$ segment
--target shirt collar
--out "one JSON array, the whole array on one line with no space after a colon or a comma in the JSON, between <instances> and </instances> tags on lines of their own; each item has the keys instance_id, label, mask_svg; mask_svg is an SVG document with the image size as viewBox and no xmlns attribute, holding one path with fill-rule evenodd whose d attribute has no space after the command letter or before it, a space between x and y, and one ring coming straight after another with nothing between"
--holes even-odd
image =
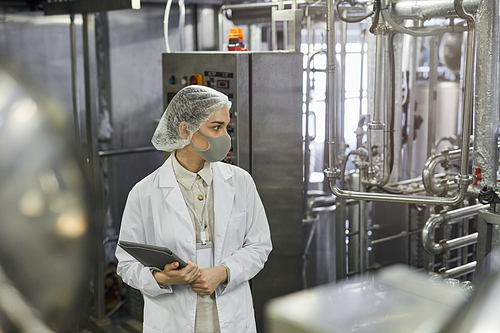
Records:
<instances>
[{"instance_id":1,"label":"shirt collar","mask_svg":"<svg viewBox=\"0 0 500 333\"><path fill-rule=\"evenodd\" d=\"M172 162L174 173L178 182L186 188L191 189L196 179L196 176L199 175L207 185L212 183L212 171L210 165L210 163L205 161L203 168L197 173L192 172L184 168L178 161L174 154Z\"/></svg>"}]
</instances>

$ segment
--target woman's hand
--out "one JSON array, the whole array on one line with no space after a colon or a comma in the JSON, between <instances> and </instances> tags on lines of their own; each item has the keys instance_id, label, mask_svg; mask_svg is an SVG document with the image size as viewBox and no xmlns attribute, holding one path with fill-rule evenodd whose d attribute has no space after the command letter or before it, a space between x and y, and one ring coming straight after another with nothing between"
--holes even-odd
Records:
<instances>
[{"instance_id":1,"label":"woman's hand","mask_svg":"<svg viewBox=\"0 0 500 333\"><path fill-rule=\"evenodd\" d=\"M162 271L154 271L153 275L158 284L163 285L189 284L195 281L200 275L200 270L198 266L190 261L186 261L187 266L181 269L176 269L179 267L179 263L177 262L165 265L164 270Z\"/></svg>"},{"instance_id":2,"label":"woman's hand","mask_svg":"<svg viewBox=\"0 0 500 333\"><path fill-rule=\"evenodd\" d=\"M213 267L205 268L200 270L200 274L194 282L190 283L191 288L199 295L210 295L214 292L218 285L227 281L227 272L225 266L219 266L217 267Z\"/></svg>"}]
</instances>

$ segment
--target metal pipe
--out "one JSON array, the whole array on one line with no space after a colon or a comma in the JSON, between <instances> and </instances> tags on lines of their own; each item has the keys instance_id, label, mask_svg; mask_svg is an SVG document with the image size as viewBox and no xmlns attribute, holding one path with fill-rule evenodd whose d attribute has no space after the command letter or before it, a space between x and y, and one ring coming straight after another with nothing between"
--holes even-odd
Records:
<instances>
[{"instance_id":1,"label":"metal pipe","mask_svg":"<svg viewBox=\"0 0 500 333\"><path fill-rule=\"evenodd\" d=\"M92 217L95 222L95 241L96 264L94 275L94 315L99 321L105 317L105 305L104 296L105 292L104 279L105 275L104 268L104 247L102 243L102 237L104 225L104 220L102 183L98 153L98 141L97 120L99 115L97 101L97 82L96 74L97 76L95 41L95 17L93 13L83 13L82 16L84 68L85 94L86 121L88 173L89 173L90 185L93 191L93 202L94 208L92 213Z\"/></svg>"},{"instance_id":2,"label":"metal pipe","mask_svg":"<svg viewBox=\"0 0 500 333\"><path fill-rule=\"evenodd\" d=\"M184 42L185 28L185 11L186 9L185 4L185 0L180 0L178 1L179 11L179 16L178 37L178 41L177 45L178 51L184 51L184 46L185 46Z\"/></svg>"},{"instance_id":3,"label":"metal pipe","mask_svg":"<svg viewBox=\"0 0 500 333\"><path fill-rule=\"evenodd\" d=\"M448 212L443 213L434 215L427 221L422 231L422 240L424 249L429 253L436 255L440 254L446 251L445 247L441 244L435 243L434 239L434 235L436 226L444 222L451 223L458 222L464 218L469 218L478 214L479 211L485 209L485 206L481 204L470 206L462 208Z\"/></svg>"},{"instance_id":4,"label":"metal pipe","mask_svg":"<svg viewBox=\"0 0 500 333\"><path fill-rule=\"evenodd\" d=\"M426 20L437 17L456 17L457 15L452 1L446 0L399 0L393 4L391 14L394 18L405 19L417 19ZM482 0L463 0L463 6L468 13L475 13Z\"/></svg>"},{"instance_id":5,"label":"metal pipe","mask_svg":"<svg viewBox=\"0 0 500 333\"><path fill-rule=\"evenodd\" d=\"M363 114L363 94L364 88L363 90L364 72L364 65L365 47L366 29L364 29L361 33L361 52L360 57L361 55L360 66L361 64L360 73L360 77L359 98L359 118L360 120ZM358 147L355 148L359 148L359 145Z\"/></svg>"},{"instance_id":6,"label":"metal pipe","mask_svg":"<svg viewBox=\"0 0 500 333\"><path fill-rule=\"evenodd\" d=\"M307 192L309 189L310 158L310 145L309 126L310 104L310 92L311 94L310 75L311 71L310 66L312 59L318 54L327 52L323 49L321 49L313 52L314 53L309 54L308 59L306 71L306 102L305 137L304 160L304 181L303 185L304 207L304 215L307 216L309 215L309 211L307 209L307 203L308 199ZM310 17L308 17L308 30L310 27ZM308 41L308 48L310 44Z\"/></svg>"},{"instance_id":7,"label":"metal pipe","mask_svg":"<svg viewBox=\"0 0 500 333\"><path fill-rule=\"evenodd\" d=\"M71 68L72 90L72 95L73 111L75 130L75 136L78 144L81 142L80 126L79 103L78 85L77 81L76 58L75 33L74 29L75 25L74 18L74 14L70 14L70 39L71 61Z\"/></svg>"},{"instance_id":8,"label":"metal pipe","mask_svg":"<svg viewBox=\"0 0 500 333\"><path fill-rule=\"evenodd\" d=\"M412 50L413 54L412 59L412 64L410 70L410 98L408 111L407 118L408 129L407 146L407 155L406 162L407 160L406 171L406 178L412 178L412 172L413 149L414 127L414 120L416 97L416 81L418 61L418 57L419 53L417 48L418 42L417 37L413 37L413 41Z\"/></svg>"},{"instance_id":9,"label":"metal pipe","mask_svg":"<svg viewBox=\"0 0 500 333\"><path fill-rule=\"evenodd\" d=\"M461 202L465 199L467 192L467 188L470 183L471 178L467 175L465 179L458 176L454 179L458 183L459 189L459 193L454 197L450 198L423 196L416 196L410 195L406 196L402 195L379 193L364 192L348 191L342 190L335 185L335 180L330 180L329 185L330 189L334 195L343 198L357 199L361 200L376 201L384 201L398 203L409 203L420 204L437 205L452 206ZM330 171L326 170L327 177L334 178Z\"/></svg>"},{"instance_id":10,"label":"metal pipe","mask_svg":"<svg viewBox=\"0 0 500 333\"><path fill-rule=\"evenodd\" d=\"M438 66L438 59L439 39L434 35L430 37L430 47L429 54L430 52L429 69L429 75L428 79L429 83L428 90L428 115L427 117L428 121L427 154L427 156L431 156L434 152L435 148L434 144L436 140L436 122L433 120L437 119L436 101L437 99L437 78L438 74L437 70Z\"/></svg>"},{"instance_id":11,"label":"metal pipe","mask_svg":"<svg viewBox=\"0 0 500 333\"><path fill-rule=\"evenodd\" d=\"M383 238L378 239L371 241L371 244L374 245L388 241L389 241L406 237L409 234L405 231L402 231L402 232L396 235L390 236Z\"/></svg>"},{"instance_id":12,"label":"metal pipe","mask_svg":"<svg viewBox=\"0 0 500 333\"><path fill-rule=\"evenodd\" d=\"M309 125L310 101L311 88L310 79L310 64L311 54L310 50L311 42L311 19L308 15L306 19L307 39L307 49L308 61L306 69L306 95L305 126L304 149L304 166L303 195L303 218L309 215L307 208L308 197L307 193L309 189L310 158L310 148Z\"/></svg>"},{"instance_id":13,"label":"metal pipe","mask_svg":"<svg viewBox=\"0 0 500 333\"><path fill-rule=\"evenodd\" d=\"M440 154L434 155L429 158L426 162L423 169L422 174L422 178L423 184L426 190L431 193L438 195L442 195L446 193L448 189L447 183L445 186L441 186L437 185L434 181L435 168L439 165L444 165L448 164L452 161L457 160L461 153L461 150L454 150L452 151L444 151ZM472 151L472 148L469 149Z\"/></svg>"},{"instance_id":14,"label":"metal pipe","mask_svg":"<svg viewBox=\"0 0 500 333\"><path fill-rule=\"evenodd\" d=\"M329 187L333 194L342 198L350 198L364 200L410 203L451 205L455 205L461 202L466 198L467 190L472 178L468 175L468 169L469 149L462 149L461 158L460 175L455 178L460 190L454 198L437 198L422 196L404 196L380 193L363 193L352 191L345 191L338 188L335 180L338 176L339 172L337 168L333 169L333 165L329 163L329 168L325 170L325 174L329 179ZM467 20L468 34L466 59L466 87L465 91L462 136L462 147L469 147L473 105L472 104L473 93L472 70L472 66L474 62L474 33L475 25L473 17L464 12L462 5L461 0L455 0L455 8L459 17L463 18ZM329 118L329 126L333 121ZM413 139L410 136L409 140Z\"/></svg>"},{"instance_id":15,"label":"metal pipe","mask_svg":"<svg viewBox=\"0 0 500 333\"><path fill-rule=\"evenodd\" d=\"M449 32L459 32L465 30L460 26L454 26L432 27L433 28L428 27L424 27L416 28L416 30L409 29L401 26L395 22L389 13L387 7L381 10L382 17L390 24L392 28L398 32L411 35L415 37L421 37L438 35Z\"/></svg>"},{"instance_id":16,"label":"metal pipe","mask_svg":"<svg viewBox=\"0 0 500 333\"><path fill-rule=\"evenodd\" d=\"M155 147L149 146L145 146L147 147L140 147L126 148L107 150L103 151L99 151L99 156L102 157L108 157L112 156L130 154L135 153L139 153L157 151Z\"/></svg>"},{"instance_id":17,"label":"metal pipe","mask_svg":"<svg viewBox=\"0 0 500 333\"><path fill-rule=\"evenodd\" d=\"M466 80L464 103L463 125L462 136L462 143L461 147L463 152L461 156L461 162L460 171L461 175L466 175L468 172L468 166L469 150L464 148L470 146L470 126L472 119L472 114L474 98L473 70L474 62L475 38L475 22L473 17L464 11L462 0L455 0L454 3L455 10L460 18L466 19L468 31L467 38L466 65L465 82Z\"/></svg>"},{"instance_id":18,"label":"metal pipe","mask_svg":"<svg viewBox=\"0 0 500 333\"><path fill-rule=\"evenodd\" d=\"M358 215L359 217L359 270L360 274L366 273L367 259L367 225L368 221L367 206L367 201L361 200L358 207L359 211ZM360 190L366 191L366 187L361 180L366 176L366 168L360 169L359 186ZM362 174L365 173L365 175Z\"/></svg>"},{"instance_id":19,"label":"metal pipe","mask_svg":"<svg viewBox=\"0 0 500 333\"><path fill-rule=\"evenodd\" d=\"M341 99L340 100L340 108L337 108L338 116L335 120L339 123L337 135L338 145L342 142L344 137L345 123L345 107L346 79L345 75L346 71L346 63L347 53L346 49L347 39L347 23L343 21L340 22L341 28L341 37L340 70L340 88L339 86ZM340 154L344 156L345 149L341 149Z\"/></svg>"},{"instance_id":20,"label":"metal pipe","mask_svg":"<svg viewBox=\"0 0 500 333\"><path fill-rule=\"evenodd\" d=\"M383 34L376 34L376 59L375 82L374 105L372 121L373 124L384 125L385 95L384 86L385 88L385 81L386 71L385 66L386 62L385 53L386 44L385 43L385 39Z\"/></svg>"},{"instance_id":21,"label":"metal pipe","mask_svg":"<svg viewBox=\"0 0 500 333\"><path fill-rule=\"evenodd\" d=\"M478 236L478 232L452 239L446 241L443 246L445 250L445 251L449 251L460 248L477 243Z\"/></svg>"},{"instance_id":22,"label":"metal pipe","mask_svg":"<svg viewBox=\"0 0 500 333\"><path fill-rule=\"evenodd\" d=\"M334 124L336 112L335 107L335 91L336 87L335 80L336 63L335 54L336 37L335 26L335 16L333 11L334 9L331 0L327 0L327 55L327 99L328 121L328 132L329 164L330 168L336 167L336 132Z\"/></svg>"},{"instance_id":23,"label":"metal pipe","mask_svg":"<svg viewBox=\"0 0 500 333\"><path fill-rule=\"evenodd\" d=\"M461 149L460 149L450 151L444 150L439 154L434 155L429 158L425 164L423 170L422 175L422 179L424 186L428 192L438 195L442 195L448 190L448 185L442 186L437 185L434 180L435 172L435 168L439 165L445 166L450 164L454 161L460 160ZM497 145L497 150L500 149L500 141ZM473 152L473 147L470 147L468 151ZM469 187L468 191L470 192L473 189Z\"/></svg>"},{"instance_id":24,"label":"metal pipe","mask_svg":"<svg viewBox=\"0 0 500 333\"><path fill-rule=\"evenodd\" d=\"M387 112L388 108L387 103L387 95L386 95L388 80L386 80L387 73L386 62L386 51L388 43L387 36L377 30L376 35L376 58L375 79L374 104L372 121L370 123L368 127L368 136L370 145L368 150L369 156L370 168L373 168L372 146L382 146L384 157L387 156L387 140L386 136ZM380 185L384 186L387 182L389 178L388 167L388 163L389 159L384 158L384 162L382 180L378 181ZM374 178L370 180L376 182Z\"/></svg>"},{"instance_id":25,"label":"metal pipe","mask_svg":"<svg viewBox=\"0 0 500 333\"><path fill-rule=\"evenodd\" d=\"M499 15L500 5L498 0L482 1L476 17L477 25L476 69L475 73L476 77L475 83L476 87L475 108L474 148L473 163L473 168L480 167L481 175L482 179L478 182L479 188L486 186L496 187L499 156L497 145L494 143L498 142L498 125L500 121L500 115L499 108L500 102L499 93L500 77L499 70L500 52L499 48L500 40L500 20Z\"/></svg>"},{"instance_id":26,"label":"metal pipe","mask_svg":"<svg viewBox=\"0 0 500 333\"><path fill-rule=\"evenodd\" d=\"M464 265L443 271L443 272L439 274L445 277L450 278L454 278L469 274L475 271L477 265L477 261L473 261Z\"/></svg>"}]
</instances>

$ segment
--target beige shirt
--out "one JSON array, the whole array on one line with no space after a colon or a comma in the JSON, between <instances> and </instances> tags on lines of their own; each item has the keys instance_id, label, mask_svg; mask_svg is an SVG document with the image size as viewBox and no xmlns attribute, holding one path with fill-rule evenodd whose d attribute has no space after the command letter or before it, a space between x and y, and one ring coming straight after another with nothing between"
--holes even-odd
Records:
<instances>
[{"instance_id":1,"label":"beige shirt","mask_svg":"<svg viewBox=\"0 0 500 333\"><path fill-rule=\"evenodd\" d=\"M208 185L212 184L212 173L209 162L205 162L204 167L197 173L190 172L180 165L176 158L172 158L173 169L185 201L195 210L197 216L202 219L205 212L206 237L208 242L213 240L214 220L214 212L213 187ZM195 332L202 333L216 333L220 332L219 322L215 297L215 293L209 296L202 295L198 295L197 300L195 327ZM196 242L201 243L200 237L201 222L189 208L188 209L192 221L196 236ZM208 193L208 199L205 210L204 208L207 195ZM206 192L210 189L210 193Z\"/></svg>"}]
</instances>

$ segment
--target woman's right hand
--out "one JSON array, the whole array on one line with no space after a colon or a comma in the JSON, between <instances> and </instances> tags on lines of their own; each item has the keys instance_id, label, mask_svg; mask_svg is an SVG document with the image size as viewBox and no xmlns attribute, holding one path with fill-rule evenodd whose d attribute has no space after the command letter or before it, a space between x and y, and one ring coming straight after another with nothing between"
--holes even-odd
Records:
<instances>
[{"instance_id":1,"label":"woman's right hand","mask_svg":"<svg viewBox=\"0 0 500 333\"><path fill-rule=\"evenodd\" d=\"M153 271L153 275L158 284L163 285L188 284L192 283L198 278L200 274L200 270L198 266L190 261L186 261L187 266L181 269L176 269L179 267L179 263L177 262L165 265L165 266L163 271Z\"/></svg>"}]
</instances>

